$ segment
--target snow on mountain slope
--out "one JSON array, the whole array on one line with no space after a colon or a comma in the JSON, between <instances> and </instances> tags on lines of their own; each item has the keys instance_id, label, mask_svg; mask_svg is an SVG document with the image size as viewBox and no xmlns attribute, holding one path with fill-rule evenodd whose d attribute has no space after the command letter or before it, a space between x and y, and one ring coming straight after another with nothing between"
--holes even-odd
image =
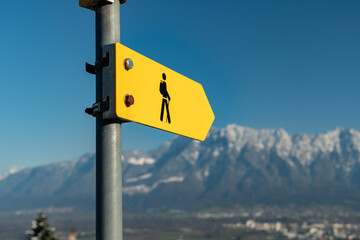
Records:
<instances>
[{"instance_id":1,"label":"snow on mountain slope","mask_svg":"<svg viewBox=\"0 0 360 240\"><path fill-rule=\"evenodd\" d=\"M212 133L208 137L215 141L222 138L226 139L228 144L227 147L228 151L234 149L240 153L244 146L250 145L257 150L260 151L276 150L279 156L290 159L295 157L304 165L310 165L316 156L320 153L328 154L332 152L340 152L346 150L341 148L341 143L345 143L349 146L347 150L351 150L360 151L360 132L352 129L347 130L347 129L336 128L335 130L329 131L323 134L316 135L302 134L288 134L285 130L281 129L275 130L271 129L259 130L243 127L232 124L223 129L213 129ZM218 155L219 149L215 149L215 155Z\"/></svg>"}]
</instances>

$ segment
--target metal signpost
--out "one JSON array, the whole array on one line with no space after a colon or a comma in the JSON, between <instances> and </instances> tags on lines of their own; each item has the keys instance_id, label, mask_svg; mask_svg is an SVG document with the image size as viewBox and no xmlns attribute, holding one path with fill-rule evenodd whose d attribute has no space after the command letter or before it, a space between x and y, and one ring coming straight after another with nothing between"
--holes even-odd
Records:
<instances>
[{"instance_id":1,"label":"metal signpost","mask_svg":"<svg viewBox=\"0 0 360 240\"><path fill-rule=\"evenodd\" d=\"M120 3L118 0L112 1L86 1L80 0L79 5L95 11L96 17L96 58L95 65L86 64L86 70L91 73L96 74L96 103L91 108L86 111L96 117L96 240L123 240L122 213L122 175L121 144L121 120L114 118L110 119L104 118L103 111L107 109L106 96L103 95L103 88L108 85L110 79L105 73L109 71L108 61L107 56L103 56L103 49L106 45L120 42Z\"/></svg>"},{"instance_id":2,"label":"metal signpost","mask_svg":"<svg viewBox=\"0 0 360 240\"><path fill-rule=\"evenodd\" d=\"M194 81L183 76L120 44L120 5L127 0L79 0L79 6L95 11L96 17L96 58L95 65L86 63L86 71L96 75L96 101L91 108L85 109L86 113L96 117L96 240L123 240L122 214L122 165L121 142L121 123L132 121L199 140L204 140L214 120L214 116L202 86Z\"/></svg>"}]
</instances>

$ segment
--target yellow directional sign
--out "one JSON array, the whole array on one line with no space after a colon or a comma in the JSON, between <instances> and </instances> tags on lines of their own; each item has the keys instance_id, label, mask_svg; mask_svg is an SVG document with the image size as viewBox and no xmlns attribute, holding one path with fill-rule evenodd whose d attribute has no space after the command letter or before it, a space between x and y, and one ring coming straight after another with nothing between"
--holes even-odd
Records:
<instances>
[{"instance_id":1,"label":"yellow directional sign","mask_svg":"<svg viewBox=\"0 0 360 240\"><path fill-rule=\"evenodd\" d=\"M206 137L209 130L215 118L202 86L198 83L154 61L124 46L119 43L115 43L115 112L118 117L128 120L199 140L203 141Z\"/></svg>"}]
</instances>

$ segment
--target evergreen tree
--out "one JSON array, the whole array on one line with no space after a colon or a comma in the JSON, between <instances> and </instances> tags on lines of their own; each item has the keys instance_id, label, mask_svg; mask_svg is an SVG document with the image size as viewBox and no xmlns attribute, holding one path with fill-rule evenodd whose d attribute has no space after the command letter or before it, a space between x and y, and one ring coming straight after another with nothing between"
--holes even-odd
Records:
<instances>
[{"instance_id":1,"label":"evergreen tree","mask_svg":"<svg viewBox=\"0 0 360 240\"><path fill-rule=\"evenodd\" d=\"M33 221L32 222L32 229L27 231L26 232L27 236L26 237L27 240L58 240L58 239L55 235L55 228L51 227L49 223L48 224L48 219L46 215L44 213L40 212L37 218Z\"/></svg>"}]
</instances>

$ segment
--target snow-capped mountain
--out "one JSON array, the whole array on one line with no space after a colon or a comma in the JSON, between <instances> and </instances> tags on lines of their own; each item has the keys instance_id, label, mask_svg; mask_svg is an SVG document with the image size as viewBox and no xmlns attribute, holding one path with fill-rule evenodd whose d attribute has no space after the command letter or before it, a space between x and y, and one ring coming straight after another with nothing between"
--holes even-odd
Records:
<instances>
[{"instance_id":1,"label":"snow-capped mountain","mask_svg":"<svg viewBox=\"0 0 360 240\"><path fill-rule=\"evenodd\" d=\"M233 125L220 129L212 129L204 143L178 136L156 149L147 152L131 151L124 152L123 165L123 188L125 209L131 210L149 208L197 208L215 206L230 207L237 204L270 203L301 203L316 202L341 204L345 202L360 200L360 132L352 129L337 129L318 135L297 134L291 135L282 129L274 130L270 129L259 130ZM73 161L52 164L45 166L22 170L8 176L0 182L0 208L11 208L47 206L94 206L95 192L95 155L89 154Z\"/></svg>"}]
</instances>

